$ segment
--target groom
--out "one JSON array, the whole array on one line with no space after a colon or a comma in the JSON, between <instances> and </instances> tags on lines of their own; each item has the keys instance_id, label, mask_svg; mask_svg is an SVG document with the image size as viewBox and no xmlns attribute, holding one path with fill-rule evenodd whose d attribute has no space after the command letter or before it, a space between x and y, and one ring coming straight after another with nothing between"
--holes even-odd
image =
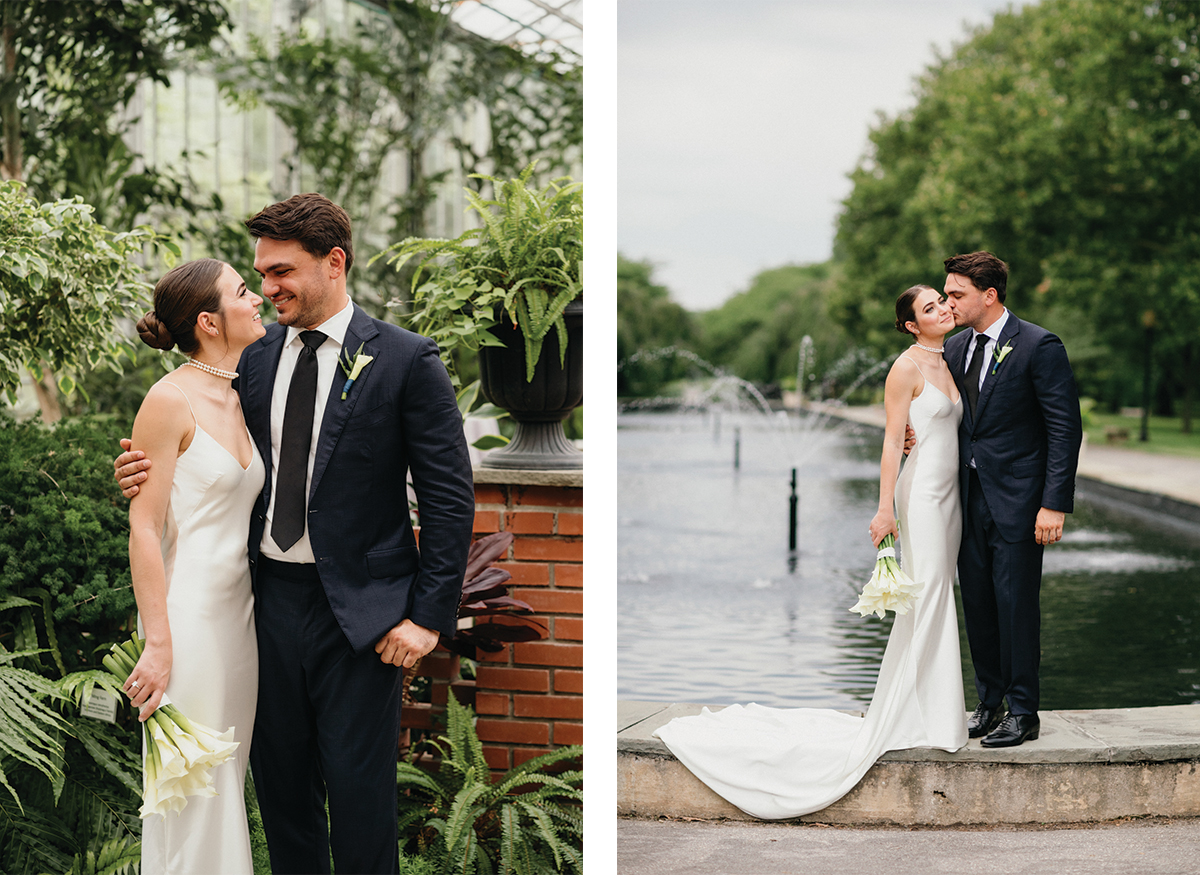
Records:
<instances>
[{"instance_id":1,"label":"groom","mask_svg":"<svg viewBox=\"0 0 1200 875\"><path fill-rule=\"evenodd\" d=\"M347 295L346 278L354 259L349 216L319 194L301 194L266 208L246 223L256 241L254 266L279 318L242 356L236 383L246 424L268 469L251 524L249 552L255 590L260 676L251 761L274 873L328 873L331 848L337 872L392 873L398 870L396 777L402 671L454 631L474 514L472 475L455 395L434 341L368 317ZM123 490L144 479L149 462L127 453L117 460ZM409 519L405 474L411 473L422 523L419 553ZM351 384L338 361L357 354L371 358Z\"/></svg>"},{"instance_id":2,"label":"groom","mask_svg":"<svg viewBox=\"0 0 1200 875\"><path fill-rule=\"evenodd\" d=\"M965 523L958 564L960 587L979 703L968 723L968 734L986 747L1014 746L1038 737L1041 566L1044 546L1061 540L1065 515L1073 510L1074 483L1082 432L1079 404L1073 374L1063 344L1056 335L1018 318L1004 307L1008 266L992 253L980 251L945 259L945 291L957 325L968 327L946 343L944 356L965 403L959 431L960 481Z\"/></svg>"}]
</instances>

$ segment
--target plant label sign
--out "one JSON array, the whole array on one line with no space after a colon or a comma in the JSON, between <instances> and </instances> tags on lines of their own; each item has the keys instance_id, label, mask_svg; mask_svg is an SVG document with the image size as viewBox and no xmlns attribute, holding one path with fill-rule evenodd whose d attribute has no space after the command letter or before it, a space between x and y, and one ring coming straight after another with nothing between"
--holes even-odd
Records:
<instances>
[{"instance_id":1,"label":"plant label sign","mask_svg":"<svg viewBox=\"0 0 1200 875\"><path fill-rule=\"evenodd\" d=\"M90 698L81 707L80 715L111 723L116 723L117 705L116 698L106 691L98 688L92 690Z\"/></svg>"}]
</instances>

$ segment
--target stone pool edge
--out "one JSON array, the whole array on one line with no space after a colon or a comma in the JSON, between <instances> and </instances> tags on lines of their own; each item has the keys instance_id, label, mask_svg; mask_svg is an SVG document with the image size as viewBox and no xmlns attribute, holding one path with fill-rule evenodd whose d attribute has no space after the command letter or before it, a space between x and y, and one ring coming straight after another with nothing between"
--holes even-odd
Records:
<instances>
[{"instance_id":1,"label":"stone pool edge","mask_svg":"<svg viewBox=\"0 0 1200 875\"><path fill-rule=\"evenodd\" d=\"M964 824L1095 822L1142 816L1200 816L1200 704L1143 708L1041 712L1041 738L1012 749L986 750L975 739L955 754L926 748L886 753L851 792L827 809L795 819L800 822L870 825L946 826ZM617 757L618 761L617 806L621 816L756 820L723 800L696 778L650 733L674 717L698 713L702 705L622 701L618 703Z\"/></svg>"}]
</instances>

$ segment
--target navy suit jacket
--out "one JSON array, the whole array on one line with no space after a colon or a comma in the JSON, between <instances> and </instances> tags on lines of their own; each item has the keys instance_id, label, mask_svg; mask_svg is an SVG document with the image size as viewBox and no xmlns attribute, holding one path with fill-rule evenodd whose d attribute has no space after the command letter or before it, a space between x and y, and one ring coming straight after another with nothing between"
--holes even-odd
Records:
<instances>
[{"instance_id":1,"label":"navy suit jacket","mask_svg":"<svg viewBox=\"0 0 1200 875\"><path fill-rule=\"evenodd\" d=\"M322 418L308 499L308 530L319 576L333 612L355 653L371 650L386 632L406 618L448 636L454 633L474 518L474 488L461 417L449 378L433 340L371 318L356 305L342 346L352 355L359 350L374 357L341 400L345 374L338 367ZM265 336L246 349L239 363L238 389L246 423L268 471L251 523L249 550L253 572L256 568L271 488L270 408L275 377L287 329L277 324L267 327ZM409 517L405 474L411 471L422 523L419 552Z\"/></svg>"},{"instance_id":2,"label":"navy suit jacket","mask_svg":"<svg viewBox=\"0 0 1200 875\"><path fill-rule=\"evenodd\" d=\"M959 429L960 479L965 514L968 491L969 463L973 455L985 499L1001 536L1010 543L1033 539L1037 513L1040 507L1071 513L1073 509L1075 479L1082 434L1080 410L1073 373L1060 338L1035 324L1020 320L1011 312L995 348L1012 347L1001 362L985 359L986 378L981 388L974 417L963 389L963 377L972 331L962 331L947 342L944 356L963 397L964 413Z\"/></svg>"}]
</instances>

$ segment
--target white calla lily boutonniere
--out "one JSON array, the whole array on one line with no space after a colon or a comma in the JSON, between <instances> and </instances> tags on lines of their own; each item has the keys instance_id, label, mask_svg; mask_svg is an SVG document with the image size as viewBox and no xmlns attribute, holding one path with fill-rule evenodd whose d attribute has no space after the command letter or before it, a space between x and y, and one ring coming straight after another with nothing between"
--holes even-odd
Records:
<instances>
[{"instance_id":1,"label":"white calla lily boutonniere","mask_svg":"<svg viewBox=\"0 0 1200 875\"><path fill-rule=\"evenodd\" d=\"M1011 341L1008 341L1003 348L996 347L993 351L994 361L991 373L995 375L997 369L1003 361L1012 350Z\"/></svg>"},{"instance_id":2,"label":"white calla lily boutonniere","mask_svg":"<svg viewBox=\"0 0 1200 875\"><path fill-rule=\"evenodd\" d=\"M347 350L343 349L343 355L339 360L339 365L347 377L341 393L341 400L345 400L350 389L365 367L374 360L373 356L362 354L363 344L362 343L352 358Z\"/></svg>"}]
</instances>

